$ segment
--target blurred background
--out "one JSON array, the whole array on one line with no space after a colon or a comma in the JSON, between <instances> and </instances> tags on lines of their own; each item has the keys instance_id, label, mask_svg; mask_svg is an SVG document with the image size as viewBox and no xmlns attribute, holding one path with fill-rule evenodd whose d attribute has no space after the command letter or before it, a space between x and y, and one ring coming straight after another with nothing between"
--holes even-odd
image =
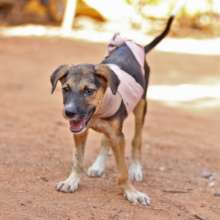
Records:
<instances>
[{"instance_id":1,"label":"blurred background","mask_svg":"<svg viewBox=\"0 0 220 220\"><path fill-rule=\"evenodd\" d=\"M8 27L16 25L33 24L38 24L56 26L65 26L65 22L71 27L75 30L90 29L100 32L113 31L127 31L131 29L136 30L145 34L152 34L161 30L161 24L166 20L176 3L176 0L97 0L70 0L69 2L66 0L0 0L0 25L3 26ZM178 37L193 37L200 38L215 37L220 35L220 0L195 0L193 1L187 1L185 5L179 13L177 21L175 25L172 29L172 35ZM65 9L67 14L64 21Z\"/></svg>"},{"instance_id":2,"label":"blurred background","mask_svg":"<svg viewBox=\"0 0 220 220\"><path fill-rule=\"evenodd\" d=\"M144 182L135 184L139 190L147 193L152 199L152 204L146 208L132 206L125 201L115 183L117 172L115 168L114 158L110 154L105 175L99 179L93 179L83 176L79 191L70 195L59 193L54 190L55 184L67 176L72 159L72 135L69 131L67 122L62 118L62 101L60 85L56 89L55 94L51 97L50 73L61 64L99 63L106 54L107 43L115 32L120 32L125 36L145 45L164 29L167 20L177 1L171 0L32 0L0 0L0 96L1 100L0 119L0 220L41 220L87 220L100 219L118 220L122 219L137 220L192 220L201 219L220 220L220 210L219 200L220 190L220 116L220 0L188 0L178 14L171 28L171 33L146 57L151 69L150 82L148 92L148 111L143 136L143 152ZM86 150L85 167L89 167L100 150L100 136L94 132L90 132ZM133 118L131 114L126 121L124 128L126 140L126 162L130 163L130 145L133 134Z\"/></svg>"}]
</instances>

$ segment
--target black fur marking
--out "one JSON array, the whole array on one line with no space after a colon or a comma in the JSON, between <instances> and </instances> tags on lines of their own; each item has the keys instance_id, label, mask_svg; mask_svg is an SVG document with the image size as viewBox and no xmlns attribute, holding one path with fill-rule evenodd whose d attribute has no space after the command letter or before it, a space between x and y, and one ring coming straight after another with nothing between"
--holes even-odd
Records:
<instances>
[{"instance_id":1,"label":"black fur marking","mask_svg":"<svg viewBox=\"0 0 220 220\"><path fill-rule=\"evenodd\" d=\"M151 42L147 45L144 47L145 53L147 53L151 50L166 37L170 30L170 28L175 17L176 16L170 16L170 17L167 22L166 26L163 32L158 36Z\"/></svg>"},{"instance_id":2,"label":"black fur marking","mask_svg":"<svg viewBox=\"0 0 220 220\"><path fill-rule=\"evenodd\" d=\"M136 81L138 83L144 88L146 83L143 76L140 65L133 54L125 43L119 47L112 51L109 56L108 56L101 62L104 64L115 64L117 65L123 70L133 77Z\"/></svg>"},{"instance_id":3,"label":"black fur marking","mask_svg":"<svg viewBox=\"0 0 220 220\"><path fill-rule=\"evenodd\" d=\"M53 93L56 87L58 80L60 80L60 79L68 74L68 65L62 65L58 67L52 74L50 78L51 83L52 87L51 93Z\"/></svg>"}]
</instances>

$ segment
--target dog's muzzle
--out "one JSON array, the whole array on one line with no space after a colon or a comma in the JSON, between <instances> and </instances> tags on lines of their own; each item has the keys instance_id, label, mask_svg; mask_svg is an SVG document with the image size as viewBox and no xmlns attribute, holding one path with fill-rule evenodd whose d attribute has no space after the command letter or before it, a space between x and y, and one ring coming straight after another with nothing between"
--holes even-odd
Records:
<instances>
[{"instance_id":1,"label":"dog's muzzle","mask_svg":"<svg viewBox=\"0 0 220 220\"><path fill-rule=\"evenodd\" d=\"M76 133L81 133L86 130L87 126L89 122L92 117L93 113L95 112L95 108L93 108L93 109L89 111L89 113L83 116L78 117L76 116L72 117L74 118L69 119L70 128L71 132Z\"/></svg>"}]
</instances>

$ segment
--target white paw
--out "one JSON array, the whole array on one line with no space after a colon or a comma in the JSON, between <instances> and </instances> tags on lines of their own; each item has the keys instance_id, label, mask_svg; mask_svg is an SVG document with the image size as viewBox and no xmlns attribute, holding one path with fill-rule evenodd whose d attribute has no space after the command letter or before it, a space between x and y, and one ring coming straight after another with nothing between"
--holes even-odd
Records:
<instances>
[{"instance_id":1,"label":"white paw","mask_svg":"<svg viewBox=\"0 0 220 220\"><path fill-rule=\"evenodd\" d=\"M87 171L88 176L93 177L100 177L104 174L106 161L106 158L102 156L98 156L98 157L94 163L93 162L92 166L89 167L88 172Z\"/></svg>"},{"instance_id":2,"label":"white paw","mask_svg":"<svg viewBox=\"0 0 220 220\"><path fill-rule=\"evenodd\" d=\"M65 180L58 183L56 187L57 191L69 193L71 193L77 190L79 186L80 179L81 178L75 175L73 176L68 177L66 180Z\"/></svg>"},{"instance_id":3,"label":"white paw","mask_svg":"<svg viewBox=\"0 0 220 220\"><path fill-rule=\"evenodd\" d=\"M143 181L143 170L141 164L138 162L132 162L132 163L129 168L129 179L133 181Z\"/></svg>"},{"instance_id":4,"label":"white paw","mask_svg":"<svg viewBox=\"0 0 220 220\"><path fill-rule=\"evenodd\" d=\"M141 192L135 190L135 191L126 190L124 194L125 198L130 202L134 204L141 204L146 206L150 204L150 198L145 194Z\"/></svg>"},{"instance_id":5,"label":"white paw","mask_svg":"<svg viewBox=\"0 0 220 220\"><path fill-rule=\"evenodd\" d=\"M93 177L100 177L104 174L104 170L100 169L96 169L91 166L88 170L87 174L88 172L88 176Z\"/></svg>"},{"instance_id":6,"label":"white paw","mask_svg":"<svg viewBox=\"0 0 220 220\"><path fill-rule=\"evenodd\" d=\"M96 160L95 163L91 166L89 168L87 174L88 172L88 176L93 177L100 177L104 174L105 166L103 163L99 163L98 161L98 164Z\"/></svg>"}]
</instances>

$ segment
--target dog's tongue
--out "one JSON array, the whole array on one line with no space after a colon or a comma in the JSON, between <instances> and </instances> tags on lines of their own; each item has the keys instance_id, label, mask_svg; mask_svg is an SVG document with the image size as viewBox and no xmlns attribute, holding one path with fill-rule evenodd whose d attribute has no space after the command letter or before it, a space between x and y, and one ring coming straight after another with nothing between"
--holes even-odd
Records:
<instances>
[{"instance_id":1,"label":"dog's tongue","mask_svg":"<svg viewBox=\"0 0 220 220\"><path fill-rule=\"evenodd\" d=\"M68 123L70 123L70 130L75 133L80 132L84 127L85 129L86 124L86 120L84 117L83 119L77 120L72 120Z\"/></svg>"}]
</instances>

